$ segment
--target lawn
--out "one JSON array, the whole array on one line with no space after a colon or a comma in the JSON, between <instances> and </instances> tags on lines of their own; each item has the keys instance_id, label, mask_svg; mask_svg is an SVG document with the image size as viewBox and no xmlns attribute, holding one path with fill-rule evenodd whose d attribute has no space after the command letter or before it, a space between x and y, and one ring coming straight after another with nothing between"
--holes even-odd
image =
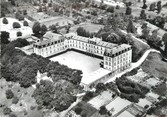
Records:
<instances>
[{"instance_id":1,"label":"lawn","mask_svg":"<svg viewBox=\"0 0 167 117\"><path fill-rule=\"evenodd\" d=\"M50 60L54 61L58 61L61 64L66 65L71 68L75 69L82 70L83 74L83 76L86 76L92 72L95 71L100 68L100 67L99 63L103 60L95 58L94 58L80 53L72 51L68 51L68 52L62 54L51 58Z\"/></svg>"},{"instance_id":2,"label":"lawn","mask_svg":"<svg viewBox=\"0 0 167 117\"><path fill-rule=\"evenodd\" d=\"M3 110L4 107L8 107L13 111L11 112L17 115L17 117L31 117L29 116L36 117L41 117L42 115L41 111L39 110L37 110L37 105L35 99L31 97L32 94L34 90L34 88L30 87L25 89L25 88L20 87L18 83L8 82L6 82L6 80L2 78L1 80L0 78L0 96L1 94L0 99L0 104L2 104L5 106L0 108L0 117L4 117ZM19 100L17 104L13 104L12 101L12 99L6 99L6 95L5 93L7 89L11 89L15 96L16 96L20 99ZM34 107L34 109L31 109L31 107Z\"/></svg>"},{"instance_id":3,"label":"lawn","mask_svg":"<svg viewBox=\"0 0 167 117\"><path fill-rule=\"evenodd\" d=\"M76 25L70 28L70 32L76 32L76 31L78 27L82 27L87 31L94 33L97 33L100 29L104 27L103 25L96 24L86 23L82 23L78 25Z\"/></svg>"},{"instance_id":4,"label":"lawn","mask_svg":"<svg viewBox=\"0 0 167 117\"><path fill-rule=\"evenodd\" d=\"M4 31L9 32L9 36L11 40L13 40L17 38L17 32L20 32L18 31L22 32L22 36L25 37L23 36L28 36L32 34L33 34L32 29L28 26L23 26L23 22L16 20L18 19L10 18L8 16L7 21L8 19L8 24L3 24L2 22L3 18L0 18L0 31ZM15 28L14 30L13 25L14 22L18 22L21 26L21 28L16 28L18 29ZM26 19L24 19L28 21L28 23L32 23L28 20Z\"/></svg>"},{"instance_id":5,"label":"lawn","mask_svg":"<svg viewBox=\"0 0 167 117\"><path fill-rule=\"evenodd\" d=\"M163 77L167 79L167 62L161 60L163 59L161 58L160 54L156 53L151 53L151 55L150 53L145 61L142 65L143 66L141 66L144 72L147 72L159 78Z\"/></svg>"}]
</instances>

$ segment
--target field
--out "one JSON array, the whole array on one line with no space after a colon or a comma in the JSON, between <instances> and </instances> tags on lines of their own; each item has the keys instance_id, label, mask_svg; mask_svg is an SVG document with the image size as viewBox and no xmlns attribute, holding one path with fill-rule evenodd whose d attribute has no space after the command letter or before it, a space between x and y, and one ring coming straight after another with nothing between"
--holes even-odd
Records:
<instances>
[{"instance_id":1,"label":"field","mask_svg":"<svg viewBox=\"0 0 167 117\"><path fill-rule=\"evenodd\" d=\"M22 37L23 37L33 34L32 29L28 26L23 26L23 22L16 20L18 19L11 18L7 18L8 22L8 24L3 24L2 22L3 18L0 18L0 28L1 26L0 31L4 31L9 32L9 36L11 40L13 40L17 38L17 32L20 32L18 31L22 32ZM13 25L14 22L18 22L21 26L21 28L16 28L18 29L15 28L14 30ZM26 18L25 21L26 19L28 23L31 23L31 21L27 20Z\"/></svg>"},{"instance_id":2,"label":"field","mask_svg":"<svg viewBox=\"0 0 167 117\"><path fill-rule=\"evenodd\" d=\"M82 23L78 25L76 25L70 28L70 32L76 32L76 31L78 27L82 27L86 30L90 32L94 32L97 33L100 29L104 27L103 25L96 24L86 23Z\"/></svg>"},{"instance_id":3,"label":"field","mask_svg":"<svg viewBox=\"0 0 167 117\"><path fill-rule=\"evenodd\" d=\"M155 76L159 78L163 77L167 79L167 62L162 61L162 59L160 55L156 53L153 53L149 54L149 55L145 61L142 65L142 68L144 72L146 72L150 73Z\"/></svg>"},{"instance_id":4,"label":"field","mask_svg":"<svg viewBox=\"0 0 167 117\"><path fill-rule=\"evenodd\" d=\"M29 116L34 117L41 117L42 115L41 111L39 110L37 110L37 105L35 99L31 97L32 94L34 90L35 89L31 87L26 89L21 87L20 87L18 83L6 82L6 80L4 79L0 79L0 88L1 86L0 90L1 94L0 99L0 104L5 106L0 107L0 117L4 117L3 111L4 107L8 107L13 111L11 112L17 115L17 117L31 117ZM15 97L16 95L19 99L18 103L16 104L14 104L12 103L12 99L6 99L6 95L5 93L7 89L11 89L14 94ZM33 110L32 108L33 106Z\"/></svg>"},{"instance_id":5,"label":"field","mask_svg":"<svg viewBox=\"0 0 167 117\"><path fill-rule=\"evenodd\" d=\"M70 52L67 52L63 54L56 56L50 59L50 60L54 61L58 61L61 64L67 65L69 67L75 69L82 70L83 74L83 76L85 76L96 70L100 68L100 67L99 63L103 60L95 58L94 58L80 53L72 51L68 51Z\"/></svg>"}]
</instances>

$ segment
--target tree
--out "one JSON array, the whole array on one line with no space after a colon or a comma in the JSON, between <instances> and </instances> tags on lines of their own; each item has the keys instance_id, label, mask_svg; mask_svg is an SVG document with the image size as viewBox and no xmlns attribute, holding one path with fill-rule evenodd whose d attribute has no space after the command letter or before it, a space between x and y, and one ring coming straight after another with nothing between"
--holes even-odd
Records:
<instances>
[{"instance_id":1,"label":"tree","mask_svg":"<svg viewBox=\"0 0 167 117\"><path fill-rule=\"evenodd\" d=\"M99 112L102 116L103 115L107 113L107 110L105 106L101 106Z\"/></svg>"},{"instance_id":2,"label":"tree","mask_svg":"<svg viewBox=\"0 0 167 117\"><path fill-rule=\"evenodd\" d=\"M133 21L131 20L130 19L127 27L127 32L130 33L135 33L136 31L134 24L133 26Z\"/></svg>"},{"instance_id":3,"label":"tree","mask_svg":"<svg viewBox=\"0 0 167 117\"><path fill-rule=\"evenodd\" d=\"M132 15L131 14L132 9L128 6L126 9L126 13L124 14L128 15Z\"/></svg>"},{"instance_id":4,"label":"tree","mask_svg":"<svg viewBox=\"0 0 167 117\"><path fill-rule=\"evenodd\" d=\"M144 20L146 20L146 15L145 10L142 10L140 14L140 18Z\"/></svg>"},{"instance_id":5,"label":"tree","mask_svg":"<svg viewBox=\"0 0 167 117\"><path fill-rule=\"evenodd\" d=\"M39 6L38 10L36 11L38 12L42 12L42 6Z\"/></svg>"},{"instance_id":6,"label":"tree","mask_svg":"<svg viewBox=\"0 0 167 117\"><path fill-rule=\"evenodd\" d=\"M41 30L41 27L39 22L35 22L32 28L33 32L35 35L39 35Z\"/></svg>"},{"instance_id":7,"label":"tree","mask_svg":"<svg viewBox=\"0 0 167 117\"><path fill-rule=\"evenodd\" d=\"M16 12L15 17L15 18L19 20L19 21L24 20L24 17L19 13L21 12Z\"/></svg>"},{"instance_id":8,"label":"tree","mask_svg":"<svg viewBox=\"0 0 167 117\"><path fill-rule=\"evenodd\" d=\"M4 115L8 115L12 112L10 108L6 107L3 109L3 111Z\"/></svg>"},{"instance_id":9,"label":"tree","mask_svg":"<svg viewBox=\"0 0 167 117\"><path fill-rule=\"evenodd\" d=\"M143 23L141 27L142 29L147 28L148 28L147 23Z\"/></svg>"},{"instance_id":10,"label":"tree","mask_svg":"<svg viewBox=\"0 0 167 117\"><path fill-rule=\"evenodd\" d=\"M79 107L75 108L75 113L78 115L80 115L82 111L83 110Z\"/></svg>"},{"instance_id":11,"label":"tree","mask_svg":"<svg viewBox=\"0 0 167 117\"><path fill-rule=\"evenodd\" d=\"M163 41L165 45L164 53L167 53L167 33L165 33L162 38Z\"/></svg>"},{"instance_id":12,"label":"tree","mask_svg":"<svg viewBox=\"0 0 167 117\"><path fill-rule=\"evenodd\" d=\"M153 3L150 5L150 9L148 10L153 11L157 8L154 8L157 6L155 5L157 4Z\"/></svg>"},{"instance_id":13,"label":"tree","mask_svg":"<svg viewBox=\"0 0 167 117\"><path fill-rule=\"evenodd\" d=\"M14 94L13 94L12 90L8 89L7 91L6 89L6 98L9 99L13 98Z\"/></svg>"},{"instance_id":14,"label":"tree","mask_svg":"<svg viewBox=\"0 0 167 117\"><path fill-rule=\"evenodd\" d=\"M22 32L18 31L20 32L17 32L17 37L22 36Z\"/></svg>"},{"instance_id":15,"label":"tree","mask_svg":"<svg viewBox=\"0 0 167 117\"><path fill-rule=\"evenodd\" d=\"M12 113L8 116L11 117L18 117L14 114Z\"/></svg>"},{"instance_id":16,"label":"tree","mask_svg":"<svg viewBox=\"0 0 167 117\"><path fill-rule=\"evenodd\" d=\"M95 10L94 9L91 13L91 15L97 16L97 11Z\"/></svg>"},{"instance_id":17,"label":"tree","mask_svg":"<svg viewBox=\"0 0 167 117\"><path fill-rule=\"evenodd\" d=\"M50 31L51 29L53 33L58 33L58 31L56 25L52 25L49 27Z\"/></svg>"},{"instance_id":18,"label":"tree","mask_svg":"<svg viewBox=\"0 0 167 117\"><path fill-rule=\"evenodd\" d=\"M8 20L5 18L3 18L3 22L2 20L3 24L8 24Z\"/></svg>"},{"instance_id":19,"label":"tree","mask_svg":"<svg viewBox=\"0 0 167 117\"><path fill-rule=\"evenodd\" d=\"M161 1L158 1L157 4L157 10L158 12L156 13L160 13L162 8L161 3Z\"/></svg>"},{"instance_id":20,"label":"tree","mask_svg":"<svg viewBox=\"0 0 167 117\"><path fill-rule=\"evenodd\" d=\"M24 26L29 26L28 22L25 20L23 23Z\"/></svg>"},{"instance_id":21,"label":"tree","mask_svg":"<svg viewBox=\"0 0 167 117\"><path fill-rule=\"evenodd\" d=\"M145 4L144 3L142 9L147 9L147 5Z\"/></svg>"},{"instance_id":22,"label":"tree","mask_svg":"<svg viewBox=\"0 0 167 117\"><path fill-rule=\"evenodd\" d=\"M46 25L43 24L41 27L41 34L43 35L47 32L47 28Z\"/></svg>"},{"instance_id":23,"label":"tree","mask_svg":"<svg viewBox=\"0 0 167 117\"><path fill-rule=\"evenodd\" d=\"M106 89L105 85L102 83L98 83L96 86L96 91L98 92L102 91Z\"/></svg>"},{"instance_id":24,"label":"tree","mask_svg":"<svg viewBox=\"0 0 167 117\"><path fill-rule=\"evenodd\" d=\"M165 24L165 18L160 16L158 16L154 18L153 23L155 25L163 29Z\"/></svg>"},{"instance_id":25,"label":"tree","mask_svg":"<svg viewBox=\"0 0 167 117\"><path fill-rule=\"evenodd\" d=\"M1 43L6 44L7 44L11 41L7 40L9 39L9 33L5 31L2 31L1 34Z\"/></svg>"},{"instance_id":26,"label":"tree","mask_svg":"<svg viewBox=\"0 0 167 117\"><path fill-rule=\"evenodd\" d=\"M15 6L16 6L15 0L10 0L12 5Z\"/></svg>"},{"instance_id":27,"label":"tree","mask_svg":"<svg viewBox=\"0 0 167 117\"><path fill-rule=\"evenodd\" d=\"M114 12L114 8L115 7L111 6L107 8L107 12L115 13Z\"/></svg>"},{"instance_id":28,"label":"tree","mask_svg":"<svg viewBox=\"0 0 167 117\"><path fill-rule=\"evenodd\" d=\"M156 48L161 48L159 47L163 45L161 45L160 37L158 37L158 30L154 30L153 32L152 30L152 34L147 41L149 45L150 45Z\"/></svg>"},{"instance_id":29,"label":"tree","mask_svg":"<svg viewBox=\"0 0 167 117\"><path fill-rule=\"evenodd\" d=\"M18 22L14 22L13 24L13 28L21 28L21 26Z\"/></svg>"},{"instance_id":30,"label":"tree","mask_svg":"<svg viewBox=\"0 0 167 117\"><path fill-rule=\"evenodd\" d=\"M142 31L142 36L141 37L147 40L149 38L149 34L150 30L148 28L144 28Z\"/></svg>"},{"instance_id":31,"label":"tree","mask_svg":"<svg viewBox=\"0 0 167 117\"><path fill-rule=\"evenodd\" d=\"M23 10L23 15L27 15L27 10Z\"/></svg>"},{"instance_id":32,"label":"tree","mask_svg":"<svg viewBox=\"0 0 167 117\"><path fill-rule=\"evenodd\" d=\"M143 0L143 7L141 8L146 9L147 8L146 1L147 0Z\"/></svg>"},{"instance_id":33,"label":"tree","mask_svg":"<svg viewBox=\"0 0 167 117\"><path fill-rule=\"evenodd\" d=\"M19 98L15 96L14 98L13 96L12 102L13 104L17 104L19 100Z\"/></svg>"}]
</instances>

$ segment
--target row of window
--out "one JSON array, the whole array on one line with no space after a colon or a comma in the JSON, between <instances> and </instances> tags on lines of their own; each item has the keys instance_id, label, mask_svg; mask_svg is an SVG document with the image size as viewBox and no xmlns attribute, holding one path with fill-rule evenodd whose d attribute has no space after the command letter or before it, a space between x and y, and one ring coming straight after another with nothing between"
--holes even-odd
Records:
<instances>
[{"instance_id":1,"label":"row of window","mask_svg":"<svg viewBox=\"0 0 167 117\"><path fill-rule=\"evenodd\" d=\"M64 40L62 39L60 40L58 40L53 42L47 43L43 45L34 45L34 47L38 48L41 49L39 48L44 48L50 46L64 42Z\"/></svg>"}]
</instances>

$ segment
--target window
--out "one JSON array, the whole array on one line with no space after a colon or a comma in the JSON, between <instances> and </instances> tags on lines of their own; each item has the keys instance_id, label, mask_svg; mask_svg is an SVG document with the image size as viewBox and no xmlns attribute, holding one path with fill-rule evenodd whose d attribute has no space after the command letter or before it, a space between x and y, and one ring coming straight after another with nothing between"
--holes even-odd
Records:
<instances>
[{"instance_id":1,"label":"window","mask_svg":"<svg viewBox=\"0 0 167 117\"><path fill-rule=\"evenodd\" d=\"M108 65L108 62L106 60L106 65Z\"/></svg>"}]
</instances>

